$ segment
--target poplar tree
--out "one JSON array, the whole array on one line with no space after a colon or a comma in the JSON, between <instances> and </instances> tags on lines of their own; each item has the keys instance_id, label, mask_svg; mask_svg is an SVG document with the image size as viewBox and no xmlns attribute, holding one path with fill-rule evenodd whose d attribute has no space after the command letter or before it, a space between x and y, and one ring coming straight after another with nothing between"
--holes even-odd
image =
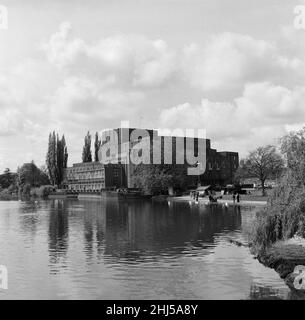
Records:
<instances>
[{"instance_id":1,"label":"poplar tree","mask_svg":"<svg viewBox=\"0 0 305 320\"><path fill-rule=\"evenodd\" d=\"M56 150L56 141L55 132L49 134L49 139L47 155L46 159L46 163L50 180L53 185L55 185L57 181L56 178L56 169L57 163Z\"/></svg>"},{"instance_id":2,"label":"poplar tree","mask_svg":"<svg viewBox=\"0 0 305 320\"><path fill-rule=\"evenodd\" d=\"M98 132L96 132L95 137L95 154L94 161L97 162L99 161L99 151L101 144L101 140L99 139Z\"/></svg>"},{"instance_id":3,"label":"poplar tree","mask_svg":"<svg viewBox=\"0 0 305 320\"><path fill-rule=\"evenodd\" d=\"M60 139L59 138L58 133L56 137L57 153L56 151L57 163L56 169L57 175L57 185L60 185L63 179L63 173L64 155L64 150L63 141Z\"/></svg>"},{"instance_id":4,"label":"poplar tree","mask_svg":"<svg viewBox=\"0 0 305 320\"><path fill-rule=\"evenodd\" d=\"M53 185L58 185L58 186L62 183L64 175L64 170L67 166L68 157L68 153L66 144L64 136L60 140L58 134L55 134L55 130L54 132L49 134L49 138L48 149L46 159L46 163L49 176L50 180Z\"/></svg>"},{"instance_id":5,"label":"poplar tree","mask_svg":"<svg viewBox=\"0 0 305 320\"><path fill-rule=\"evenodd\" d=\"M65 139L64 135L63 134L62 141L64 149L64 155L63 168L67 168L68 156L68 152Z\"/></svg>"},{"instance_id":6,"label":"poplar tree","mask_svg":"<svg viewBox=\"0 0 305 320\"><path fill-rule=\"evenodd\" d=\"M89 131L88 130L86 137L85 135L84 144L82 155L82 159L83 163L88 162L92 162L91 142L91 136Z\"/></svg>"}]
</instances>

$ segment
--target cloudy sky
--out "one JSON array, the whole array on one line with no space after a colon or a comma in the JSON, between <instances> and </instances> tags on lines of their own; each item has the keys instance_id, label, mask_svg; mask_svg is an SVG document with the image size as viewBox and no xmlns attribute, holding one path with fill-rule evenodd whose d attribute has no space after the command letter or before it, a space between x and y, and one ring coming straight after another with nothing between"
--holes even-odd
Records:
<instances>
[{"instance_id":1,"label":"cloudy sky","mask_svg":"<svg viewBox=\"0 0 305 320\"><path fill-rule=\"evenodd\" d=\"M258 145L274 143L289 130L302 127L305 121L305 30L294 29L294 7L305 2L300 0L82 0L0 0L0 4L8 7L8 30L0 30L0 173L6 166L15 171L17 165L33 160L39 165L44 164L49 131L55 130L65 134L69 151L69 164L80 161L83 138L88 129L93 133L102 129L120 126L121 120L129 120L132 126L152 128L205 128L213 146L220 150L238 151L243 156Z\"/></svg>"}]
</instances>

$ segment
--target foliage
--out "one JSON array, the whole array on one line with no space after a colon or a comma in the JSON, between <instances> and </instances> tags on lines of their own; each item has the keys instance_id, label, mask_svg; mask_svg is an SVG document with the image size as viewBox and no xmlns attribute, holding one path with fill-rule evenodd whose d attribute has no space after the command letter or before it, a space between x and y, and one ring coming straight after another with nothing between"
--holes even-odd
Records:
<instances>
[{"instance_id":1,"label":"foliage","mask_svg":"<svg viewBox=\"0 0 305 320\"><path fill-rule=\"evenodd\" d=\"M23 185L22 188L22 195L25 196L30 196L31 189L31 185L28 183L27 183Z\"/></svg>"},{"instance_id":2,"label":"foliage","mask_svg":"<svg viewBox=\"0 0 305 320\"><path fill-rule=\"evenodd\" d=\"M44 185L37 188L32 188L30 191L30 195L34 197L40 197L44 198L48 196L53 190L54 187L50 185Z\"/></svg>"},{"instance_id":3,"label":"foliage","mask_svg":"<svg viewBox=\"0 0 305 320\"><path fill-rule=\"evenodd\" d=\"M50 180L53 185L60 185L63 180L64 170L67 166L68 157L68 153L65 139L64 134L60 140L58 134L55 134L55 130L54 132L49 134L49 138L48 149L46 159L46 164Z\"/></svg>"},{"instance_id":4,"label":"foliage","mask_svg":"<svg viewBox=\"0 0 305 320\"><path fill-rule=\"evenodd\" d=\"M91 135L89 131L88 131L85 137L84 141L84 145L82 155L82 159L83 163L88 162L92 162L91 142Z\"/></svg>"},{"instance_id":5,"label":"foliage","mask_svg":"<svg viewBox=\"0 0 305 320\"><path fill-rule=\"evenodd\" d=\"M248 178L252 178L251 174L248 171L245 164L246 159L241 159L239 165L238 169L235 171L234 178L234 183L238 184L239 183L243 180Z\"/></svg>"},{"instance_id":6,"label":"foliage","mask_svg":"<svg viewBox=\"0 0 305 320\"><path fill-rule=\"evenodd\" d=\"M262 195L265 195L265 183L266 179L278 177L281 173L284 167L284 162L282 156L277 152L275 146L268 145L263 147L259 147L255 150L249 153L246 159L242 160L235 176L235 180L237 178L242 179L240 178L254 177L259 179L261 183L262 187Z\"/></svg>"},{"instance_id":7,"label":"foliage","mask_svg":"<svg viewBox=\"0 0 305 320\"><path fill-rule=\"evenodd\" d=\"M101 139L99 139L98 132L96 132L95 136L95 140L94 147L95 145L94 154L94 161L97 162L99 161L99 156L98 156L101 145Z\"/></svg>"},{"instance_id":8,"label":"foliage","mask_svg":"<svg viewBox=\"0 0 305 320\"><path fill-rule=\"evenodd\" d=\"M303 129L297 132L292 132L285 136L281 140L281 150L285 157L287 164L287 168L291 177L297 185L305 185L305 127Z\"/></svg>"},{"instance_id":9,"label":"foliage","mask_svg":"<svg viewBox=\"0 0 305 320\"><path fill-rule=\"evenodd\" d=\"M0 187L4 189L8 188L8 187L14 183L16 178L16 174L11 172L9 168L6 168L4 171L4 173L0 175Z\"/></svg>"},{"instance_id":10,"label":"foliage","mask_svg":"<svg viewBox=\"0 0 305 320\"><path fill-rule=\"evenodd\" d=\"M273 191L269 199L267 207L258 213L257 218L255 222L250 236L250 240L256 250L261 250L273 243L279 240L288 239L296 235L300 236L305 238L305 182L304 184L305 156L304 150L305 142L305 131L304 129L296 133L291 133L283 138L281 149L287 162L287 169L285 173L282 177L278 185Z\"/></svg>"},{"instance_id":11,"label":"foliage","mask_svg":"<svg viewBox=\"0 0 305 320\"><path fill-rule=\"evenodd\" d=\"M10 188L5 188L7 189L0 189L0 200L12 200L18 197L16 195L14 196L11 190L8 189Z\"/></svg>"},{"instance_id":12,"label":"foliage","mask_svg":"<svg viewBox=\"0 0 305 320\"><path fill-rule=\"evenodd\" d=\"M143 189L145 193L152 194L168 194L168 187L173 187L179 189L184 189L186 185L186 173L183 171L187 168L182 165L169 165L145 164L141 164L136 167L134 174L134 181L137 186Z\"/></svg>"},{"instance_id":13,"label":"foliage","mask_svg":"<svg viewBox=\"0 0 305 320\"><path fill-rule=\"evenodd\" d=\"M57 153L56 151L57 159L56 163L57 179L58 179L56 184L59 186L62 182L64 177L64 169L67 168L67 161L68 157L67 148L64 135L62 137L60 140L57 134L57 142L56 140L57 146Z\"/></svg>"},{"instance_id":14,"label":"foliage","mask_svg":"<svg viewBox=\"0 0 305 320\"><path fill-rule=\"evenodd\" d=\"M26 184L30 185L30 187L40 187L38 186L49 184L49 179L46 173L41 170L37 167L33 161L31 163L27 163L23 164L21 168L18 168L17 172L18 176L18 183L20 186L24 186Z\"/></svg>"},{"instance_id":15,"label":"foliage","mask_svg":"<svg viewBox=\"0 0 305 320\"><path fill-rule=\"evenodd\" d=\"M46 165L48 169L49 175L50 180L53 185L55 185L57 180L57 175L56 177L57 169L56 171L57 163L57 151L56 147L57 147L56 141L56 137L55 132L49 134L49 138L48 149L46 159Z\"/></svg>"}]
</instances>

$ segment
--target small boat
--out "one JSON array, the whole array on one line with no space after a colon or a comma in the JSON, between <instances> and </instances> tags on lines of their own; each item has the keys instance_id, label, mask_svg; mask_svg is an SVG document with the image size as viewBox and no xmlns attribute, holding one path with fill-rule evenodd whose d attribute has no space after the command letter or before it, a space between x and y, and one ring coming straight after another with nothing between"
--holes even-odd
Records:
<instances>
[{"instance_id":1,"label":"small boat","mask_svg":"<svg viewBox=\"0 0 305 320\"><path fill-rule=\"evenodd\" d=\"M136 188L121 188L116 190L118 197L119 201L121 199L151 199L152 197L152 195L148 195L143 193L140 189Z\"/></svg>"}]
</instances>

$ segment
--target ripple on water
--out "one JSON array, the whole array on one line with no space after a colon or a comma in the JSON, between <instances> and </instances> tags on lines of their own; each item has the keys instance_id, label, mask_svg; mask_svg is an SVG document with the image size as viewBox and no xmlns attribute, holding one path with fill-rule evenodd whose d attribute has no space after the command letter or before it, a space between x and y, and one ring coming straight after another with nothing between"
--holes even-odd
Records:
<instances>
[{"instance_id":1,"label":"ripple on water","mask_svg":"<svg viewBox=\"0 0 305 320\"><path fill-rule=\"evenodd\" d=\"M234 245L234 240L244 244L247 240L246 230L251 224L255 215L255 208L224 208L220 206L191 206L187 203L177 203L170 205L138 201L117 202L53 200L33 202L0 202L0 263L9 267L11 289L4 294L0 291L0 298L57 298L142 299L230 299L291 298L289 291L283 282L275 272L262 266L250 253L247 247Z\"/></svg>"}]
</instances>

